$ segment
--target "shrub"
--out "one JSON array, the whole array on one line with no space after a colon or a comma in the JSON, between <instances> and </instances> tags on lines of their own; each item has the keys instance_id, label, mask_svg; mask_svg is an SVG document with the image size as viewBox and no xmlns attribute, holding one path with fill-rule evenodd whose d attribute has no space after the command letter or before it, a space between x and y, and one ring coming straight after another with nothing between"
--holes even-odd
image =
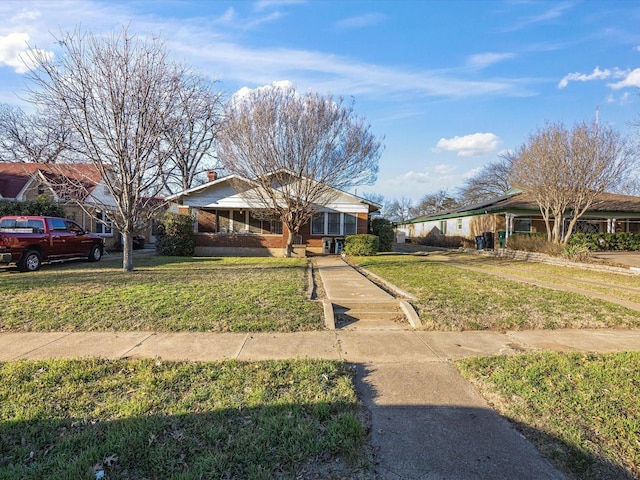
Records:
<instances>
[{"instance_id":1,"label":"shrub","mask_svg":"<svg viewBox=\"0 0 640 480\"><path fill-rule=\"evenodd\" d=\"M604 251L611 250L634 251L640 250L640 233L603 233L593 234L577 233L572 235L567 243L568 246L575 247L584 247L591 251Z\"/></svg>"},{"instance_id":2,"label":"shrub","mask_svg":"<svg viewBox=\"0 0 640 480\"><path fill-rule=\"evenodd\" d=\"M575 244L573 245L566 245L562 252L562 256L571 260L581 262L588 262L591 256L590 253L590 249L584 244Z\"/></svg>"},{"instance_id":3,"label":"shrub","mask_svg":"<svg viewBox=\"0 0 640 480\"><path fill-rule=\"evenodd\" d=\"M507 249L542 253L554 256L558 256L562 254L562 246L555 244L547 240L547 234L542 232L538 233L517 233L510 236L507 243Z\"/></svg>"},{"instance_id":4,"label":"shrub","mask_svg":"<svg viewBox=\"0 0 640 480\"><path fill-rule=\"evenodd\" d=\"M374 255L378 252L379 244L379 239L377 236L370 234L358 234L354 235L350 235L345 238L344 253L349 255L364 256Z\"/></svg>"},{"instance_id":5,"label":"shrub","mask_svg":"<svg viewBox=\"0 0 640 480\"><path fill-rule=\"evenodd\" d=\"M33 215L42 216L65 217L66 215L62 206L45 195L40 195L35 200L20 202L5 200L0 200L0 216L13 215Z\"/></svg>"},{"instance_id":6,"label":"shrub","mask_svg":"<svg viewBox=\"0 0 640 480\"><path fill-rule=\"evenodd\" d=\"M418 243L422 245L429 246L447 248L458 248L472 244L475 248L475 244L464 236L454 235L431 234L431 233L427 235L414 240L414 243Z\"/></svg>"},{"instance_id":7,"label":"shrub","mask_svg":"<svg viewBox=\"0 0 640 480\"><path fill-rule=\"evenodd\" d=\"M193 256L195 249L195 238L193 230L193 221L191 217L187 215L183 215L170 212L166 212L159 220L157 227L156 240L156 250L159 255L174 256Z\"/></svg>"},{"instance_id":8,"label":"shrub","mask_svg":"<svg viewBox=\"0 0 640 480\"><path fill-rule=\"evenodd\" d=\"M392 225L390 221L383 218L374 218L371 222L371 230L372 234L378 236L379 240L379 244L378 251L383 252L388 252L392 251L392 245L394 241L394 233Z\"/></svg>"}]
</instances>

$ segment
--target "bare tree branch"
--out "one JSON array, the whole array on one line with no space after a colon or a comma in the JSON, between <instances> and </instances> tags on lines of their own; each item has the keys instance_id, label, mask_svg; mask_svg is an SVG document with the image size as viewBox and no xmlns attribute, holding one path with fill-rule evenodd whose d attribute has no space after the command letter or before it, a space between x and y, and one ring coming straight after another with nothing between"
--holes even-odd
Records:
<instances>
[{"instance_id":1,"label":"bare tree branch","mask_svg":"<svg viewBox=\"0 0 640 480\"><path fill-rule=\"evenodd\" d=\"M593 122L582 122L569 129L561 124L548 125L534 133L512 158L511 169L511 178L515 186L521 188L534 196L539 206L546 224L549 240L558 243L566 243L578 220L595 204L602 193L616 188L636 165L637 154L619 134L610 127L600 126ZM563 223L568 214L569 221L568 228L563 232Z\"/></svg>"},{"instance_id":2,"label":"bare tree branch","mask_svg":"<svg viewBox=\"0 0 640 480\"><path fill-rule=\"evenodd\" d=\"M291 250L292 242L302 226L308 222L314 213L334 197L337 190L345 190L353 186L373 183L376 177L382 144L370 131L364 120L355 116L353 103L345 105L343 100L311 93L300 95L291 87L274 86L253 90L242 96L236 96L229 105L221 131L218 149L219 158L228 172L252 181L255 188L245 189L246 195L253 194L252 200L281 220L290 232L287 242L287 255Z\"/></svg>"},{"instance_id":3,"label":"bare tree branch","mask_svg":"<svg viewBox=\"0 0 640 480\"><path fill-rule=\"evenodd\" d=\"M170 152L161 146L168 130L177 119L179 93L185 69L169 61L163 42L157 38L147 41L140 40L123 28L121 32L103 38L78 32L64 33L57 41L65 47L65 54L53 60L35 50L33 59L40 67L29 74L34 87L31 91L32 101L43 110L54 112L61 118L66 118L78 139L75 152L79 161L92 163L99 171L115 203L103 205L109 210L110 218L124 237L123 270L133 270L132 235L141 225L146 223L158 205L157 197L163 186L161 180ZM94 195L92 200L98 204L106 200L99 195Z\"/></svg>"}]
</instances>

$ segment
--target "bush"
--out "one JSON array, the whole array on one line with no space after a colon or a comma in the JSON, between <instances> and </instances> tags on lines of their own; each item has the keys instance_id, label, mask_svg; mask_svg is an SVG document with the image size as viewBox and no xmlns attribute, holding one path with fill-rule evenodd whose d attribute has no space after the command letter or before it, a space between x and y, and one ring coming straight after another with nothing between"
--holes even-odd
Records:
<instances>
[{"instance_id":1,"label":"bush","mask_svg":"<svg viewBox=\"0 0 640 480\"><path fill-rule=\"evenodd\" d=\"M193 256L195 249L195 238L193 230L193 221L191 217L187 215L182 215L170 212L166 212L159 220L157 227L156 240L156 250L159 255L172 256Z\"/></svg>"},{"instance_id":2,"label":"bush","mask_svg":"<svg viewBox=\"0 0 640 480\"><path fill-rule=\"evenodd\" d=\"M471 242L475 248L475 243L469 241L466 237L457 235L440 235L430 234L423 237L419 237L418 239L413 239L413 243L418 243L422 245L435 247L448 248L458 248L469 245Z\"/></svg>"},{"instance_id":3,"label":"bush","mask_svg":"<svg viewBox=\"0 0 640 480\"><path fill-rule=\"evenodd\" d=\"M371 230L372 234L378 236L379 242L378 251L383 252L388 252L392 251L392 246L394 242L394 233L392 224L389 220L382 218L374 218L371 222Z\"/></svg>"},{"instance_id":4,"label":"bush","mask_svg":"<svg viewBox=\"0 0 640 480\"><path fill-rule=\"evenodd\" d=\"M62 206L54 201L50 198L44 195L40 195L35 200L20 202L5 200L0 200L0 217L10 215L31 215L42 216L65 217L66 215Z\"/></svg>"},{"instance_id":5,"label":"bush","mask_svg":"<svg viewBox=\"0 0 640 480\"><path fill-rule=\"evenodd\" d=\"M582 244L575 244L573 245L566 245L563 250L562 256L571 260L579 262L587 262L591 259L590 250L586 245Z\"/></svg>"},{"instance_id":6,"label":"bush","mask_svg":"<svg viewBox=\"0 0 640 480\"><path fill-rule=\"evenodd\" d=\"M345 238L344 253L349 255L364 256L374 255L378 252L379 244L379 239L377 236L369 234L358 234L354 235L350 235Z\"/></svg>"},{"instance_id":7,"label":"bush","mask_svg":"<svg viewBox=\"0 0 640 480\"><path fill-rule=\"evenodd\" d=\"M554 256L558 256L562 254L562 246L555 244L547 240L547 234L542 232L538 233L517 233L510 236L507 243L507 249L515 250L542 253Z\"/></svg>"},{"instance_id":8,"label":"bush","mask_svg":"<svg viewBox=\"0 0 640 480\"><path fill-rule=\"evenodd\" d=\"M572 235L567 243L568 246L575 247L584 247L591 251L605 251L609 250L636 251L640 250L640 233L605 233L593 234L577 233Z\"/></svg>"}]
</instances>

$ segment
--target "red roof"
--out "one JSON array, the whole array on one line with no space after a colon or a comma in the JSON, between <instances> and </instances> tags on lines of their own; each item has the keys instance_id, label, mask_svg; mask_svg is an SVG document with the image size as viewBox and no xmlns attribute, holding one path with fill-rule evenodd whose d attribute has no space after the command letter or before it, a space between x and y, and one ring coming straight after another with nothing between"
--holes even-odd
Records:
<instances>
[{"instance_id":1,"label":"red roof","mask_svg":"<svg viewBox=\"0 0 640 480\"><path fill-rule=\"evenodd\" d=\"M65 198L78 195L84 197L89 192L100 182L102 177L97 167L92 164L55 164L33 163L0 163L0 195L4 198L14 199L22 190L35 174L41 173L58 196ZM62 182L58 180L62 178L72 180L71 185L68 181Z\"/></svg>"}]
</instances>

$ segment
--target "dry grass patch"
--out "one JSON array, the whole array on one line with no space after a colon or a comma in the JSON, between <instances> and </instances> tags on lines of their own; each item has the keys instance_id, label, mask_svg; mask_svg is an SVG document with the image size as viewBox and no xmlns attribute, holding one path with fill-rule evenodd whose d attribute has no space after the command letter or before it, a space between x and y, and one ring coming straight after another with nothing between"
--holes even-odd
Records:
<instances>
[{"instance_id":1,"label":"dry grass patch","mask_svg":"<svg viewBox=\"0 0 640 480\"><path fill-rule=\"evenodd\" d=\"M417 300L413 302L426 329L437 330L481 330L577 328L640 327L640 312L630 310L615 304L577 294L539 287L520 282L506 280L493 275L459 267L464 265L479 266L476 255L444 254L414 255L392 255L355 258L351 260L416 296Z\"/></svg>"},{"instance_id":2,"label":"dry grass patch","mask_svg":"<svg viewBox=\"0 0 640 480\"><path fill-rule=\"evenodd\" d=\"M0 331L125 331L130 330L175 331L245 332L271 331L288 332L323 329L320 305L306 299L307 263L305 259L248 258L193 258L149 257L137 259L134 273L123 273L118 261L106 261L95 264L81 262L47 266L37 272L22 274L9 270L0 271L0 290L12 300L5 303L0 321Z\"/></svg>"},{"instance_id":3,"label":"dry grass patch","mask_svg":"<svg viewBox=\"0 0 640 480\"><path fill-rule=\"evenodd\" d=\"M637 398L640 385L640 352L624 352L615 354L543 353L512 356L466 359L456 363L465 376L473 381L494 406L503 414L511 419L522 432L536 444L541 451L573 478L603 480L640 478L640 403Z\"/></svg>"}]
</instances>

